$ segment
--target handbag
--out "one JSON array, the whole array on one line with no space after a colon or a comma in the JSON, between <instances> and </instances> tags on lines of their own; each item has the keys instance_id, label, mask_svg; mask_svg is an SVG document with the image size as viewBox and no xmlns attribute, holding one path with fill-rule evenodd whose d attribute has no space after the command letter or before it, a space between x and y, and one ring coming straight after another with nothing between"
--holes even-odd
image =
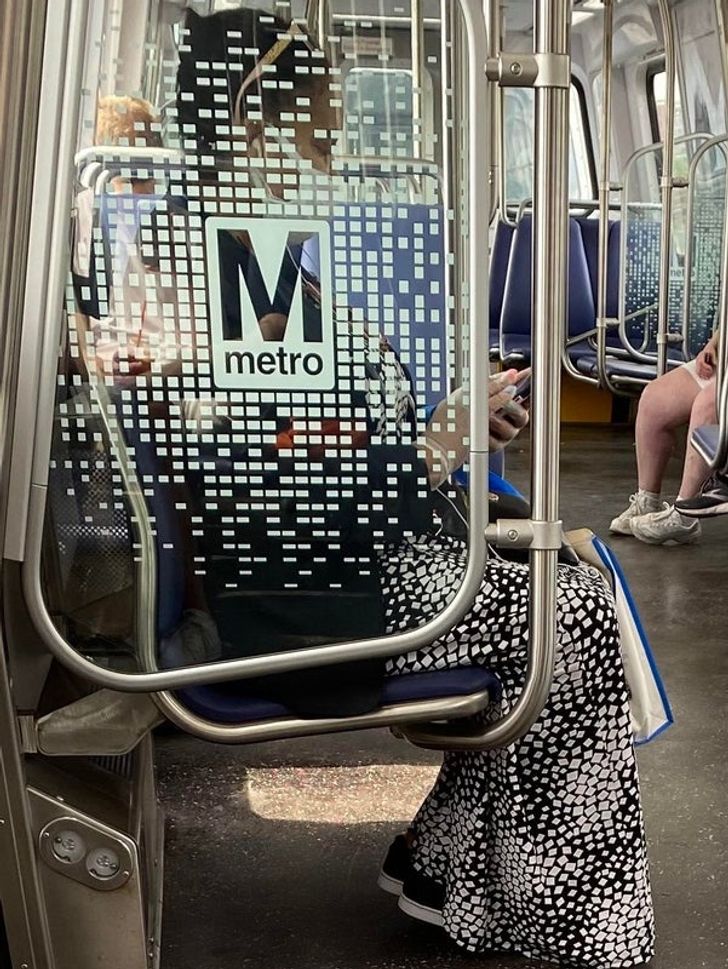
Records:
<instances>
[{"instance_id":1,"label":"handbag","mask_svg":"<svg viewBox=\"0 0 728 969\"><path fill-rule=\"evenodd\" d=\"M657 737L674 723L672 709L653 653L623 570L611 549L588 528L567 533L567 538L581 560L594 567L601 573L607 586L613 592L620 632L623 665L631 697L630 709L635 745L644 745Z\"/></svg>"}]
</instances>

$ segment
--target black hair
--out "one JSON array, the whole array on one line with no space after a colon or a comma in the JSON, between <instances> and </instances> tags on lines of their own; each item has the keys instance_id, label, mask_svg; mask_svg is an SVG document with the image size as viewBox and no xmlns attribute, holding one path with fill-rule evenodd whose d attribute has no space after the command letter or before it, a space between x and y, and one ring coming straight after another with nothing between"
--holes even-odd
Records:
<instances>
[{"instance_id":1,"label":"black hair","mask_svg":"<svg viewBox=\"0 0 728 969\"><path fill-rule=\"evenodd\" d=\"M260 9L241 8L226 10L203 17L190 8L187 12L181 44L177 81L177 113L182 139L194 139L201 147L212 149L219 138L228 135L238 94L243 83L259 62L281 38L290 35L291 27L280 18ZM298 95L314 96L326 77L320 71L314 74L310 67L328 67L322 52L305 32L301 31L278 55L272 67L259 82L251 85L242 98L241 113L243 120L252 111L261 112L266 119L279 117L281 113L292 108Z\"/></svg>"}]
</instances>

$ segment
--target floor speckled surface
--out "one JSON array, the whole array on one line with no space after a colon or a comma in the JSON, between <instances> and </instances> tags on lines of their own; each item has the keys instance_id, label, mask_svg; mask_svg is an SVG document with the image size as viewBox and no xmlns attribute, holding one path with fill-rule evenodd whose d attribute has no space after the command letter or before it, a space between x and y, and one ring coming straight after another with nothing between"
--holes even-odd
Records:
<instances>
[{"instance_id":1,"label":"floor speckled surface","mask_svg":"<svg viewBox=\"0 0 728 969\"><path fill-rule=\"evenodd\" d=\"M163 965L165 969L427 969L527 969L542 965L509 956L465 957L443 942L437 932L401 917L391 899L374 888L382 853L435 774L438 757L395 741L385 730L238 748L211 747L179 735L159 736L160 785L169 818ZM724 589L728 570L728 518L708 523L700 546L665 549L648 547L626 538L612 542L628 575L657 654L677 717L677 726L661 740L639 752L650 843L659 946L651 969L724 969L728 964L728 659ZM605 536L610 518L622 509L634 483L632 438L629 430L566 428L562 450L563 512L567 525L586 525ZM509 455L509 469L514 481L524 484L525 452L521 449ZM674 463L670 484L675 487L678 463Z\"/></svg>"}]
</instances>

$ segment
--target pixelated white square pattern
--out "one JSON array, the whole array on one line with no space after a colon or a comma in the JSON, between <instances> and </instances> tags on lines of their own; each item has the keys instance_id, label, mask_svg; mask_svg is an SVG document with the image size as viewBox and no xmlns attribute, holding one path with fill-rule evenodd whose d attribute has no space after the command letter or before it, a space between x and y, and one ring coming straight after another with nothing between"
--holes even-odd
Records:
<instances>
[{"instance_id":1,"label":"pixelated white square pattern","mask_svg":"<svg viewBox=\"0 0 728 969\"><path fill-rule=\"evenodd\" d=\"M328 221L265 217L209 218L205 228L210 305L211 341L214 384L221 389L280 390L331 390L335 382L335 349L330 228ZM304 330L302 274L297 279L282 340L266 340L262 332L242 269L237 269L237 281L242 323L241 339L226 339L224 331L224 313L219 249L222 232L249 234L270 302L274 301L286 252L297 246L316 252L320 290L320 339L310 340Z\"/></svg>"}]
</instances>

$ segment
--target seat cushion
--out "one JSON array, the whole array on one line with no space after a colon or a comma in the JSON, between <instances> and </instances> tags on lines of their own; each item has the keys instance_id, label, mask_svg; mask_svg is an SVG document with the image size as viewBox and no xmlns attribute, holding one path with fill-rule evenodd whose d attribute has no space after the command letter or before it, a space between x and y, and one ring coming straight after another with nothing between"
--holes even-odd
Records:
<instances>
[{"instance_id":1,"label":"seat cushion","mask_svg":"<svg viewBox=\"0 0 728 969\"><path fill-rule=\"evenodd\" d=\"M610 377L617 381L621 378L648 381L655 379L656 375L656 365L641 363L633 360L607 356L607 371ZM577 369L586 376L597 377L597 354L592 351L577 357L574 362ZM682 357L678 358L670 357L668 361L668 369L674 369L682 365L684 361Z\"/></svg>"},{"instance_id":2,"label":"seat cushion","mask_svg":"<svg viewBox=\"0 0 728 969\"><path fill-rule=\"evenodd\" d=\"M463 667L457 669L392 677L386 680L382 697L382 707L418 701L460 697L487 691L492 700L499 698L501 689L499 681L493 673L480 667ZM193 687L178 692L178 698L190 711L212 722L226 724L245 724L294 716L287 708L281 704L252 696L247 692L249 685L244 680L230 683Z\"/></svg>"}]
</instances>

